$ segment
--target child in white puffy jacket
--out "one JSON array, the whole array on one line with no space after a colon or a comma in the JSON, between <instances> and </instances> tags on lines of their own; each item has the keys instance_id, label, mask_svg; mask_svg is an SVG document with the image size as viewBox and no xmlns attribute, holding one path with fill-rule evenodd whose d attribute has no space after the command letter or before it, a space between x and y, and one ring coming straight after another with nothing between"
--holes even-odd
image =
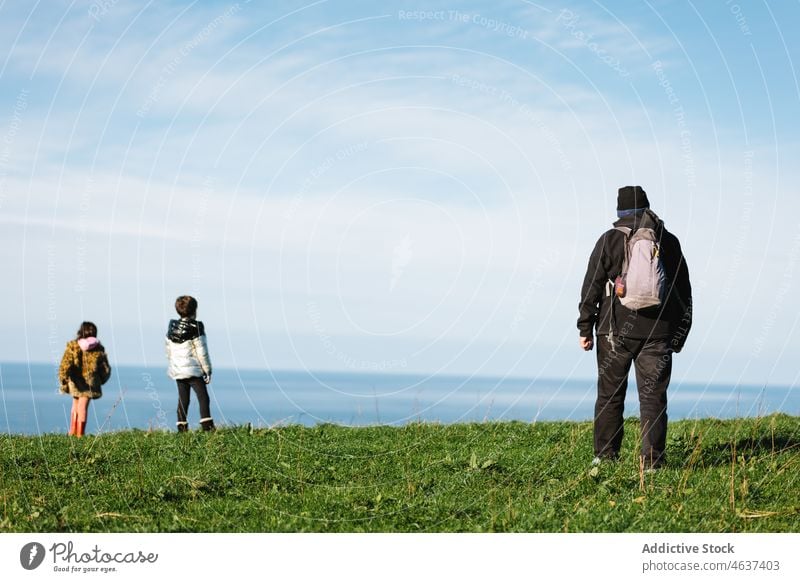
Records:
<instances>
[{"instance_id":1,"label":"child in white puffy jacket","mask_svg":"<svg viewBox=\"0 0 800 582\"><path fill-rule=\"evenodd\" d=\"M190 401L190 389L194 389L198 399L200 410L200 425L204 431L214 431L215 427L210 412L210 402L207 386L211 381L212 367L208 352L207 343L203 323L196 320L198 301L190 296L181 296L176 299L175 308L181 319L174 319L169 322L166 340L166 349L168 361L168 375L177 382L179 397L177 412L177 432L184 432L188 431L187 413Z\"/></svg>"}]
</instances>

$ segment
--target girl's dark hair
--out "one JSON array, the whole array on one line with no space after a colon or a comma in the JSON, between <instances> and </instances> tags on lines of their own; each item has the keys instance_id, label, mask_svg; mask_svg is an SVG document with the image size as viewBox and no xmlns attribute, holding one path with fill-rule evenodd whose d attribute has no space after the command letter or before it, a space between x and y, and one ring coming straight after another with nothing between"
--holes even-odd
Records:
<instances>
[{"instance_id":1,"label":"girl's dark hair","mask_svg":"<svg viewBox=\"0 0 800 582\"><path fill-rule=\"evenodd\" d=\"M196 316L198 304L196 298L189 296L181 296L176 299L175 308L178 314L183 318L188 318Z\"/></svg>"},{"instance_id":2,"label":"girl's dark hair","mask_svg":"<svg viewBox=\"0 0 800 582\"><path fill-rule=\"evenodd\" d=\"M97 337L97 328L95 324L91 322L85 321L80 326L77 332L77 339L81 339L91 337Z\"/></svg>"}]
</instances>

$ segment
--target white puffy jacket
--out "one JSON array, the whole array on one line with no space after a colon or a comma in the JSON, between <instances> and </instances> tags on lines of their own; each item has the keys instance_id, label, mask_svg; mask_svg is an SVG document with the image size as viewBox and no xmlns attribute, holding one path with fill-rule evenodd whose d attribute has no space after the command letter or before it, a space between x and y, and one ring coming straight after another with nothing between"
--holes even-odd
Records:
<instances>
[{"instance_id":1,"label":"white puffy jacket","mask_svg":"<svg viewBox=\"0 0 800 582\"><path fill-rule=\"evenodd\" d=\"M166 341L166 352L168 360L168 376L173 379L185 379L193 377L211 376L212 367L208 351L207 342L202 322L185 318L180 320L170 320Z\"/></svg>"}]
</instances>

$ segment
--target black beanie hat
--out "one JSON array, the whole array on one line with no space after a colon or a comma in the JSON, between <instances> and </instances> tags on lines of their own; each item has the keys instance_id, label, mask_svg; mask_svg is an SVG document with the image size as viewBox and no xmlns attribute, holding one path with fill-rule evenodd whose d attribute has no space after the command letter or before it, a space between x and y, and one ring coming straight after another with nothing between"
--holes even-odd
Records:
<instances>
[{"instance_id":1,"label":"black beanie hat","mask_svg":"<svg viewBox=\"0 0 800 582\"><path fill-rule=\"evenodd\" d=\"M617 210L619 211L639 209L649 208L649 201L645 191L639 186L626 186L618 189L618 199Z\"/></svg>"}]
</instances>

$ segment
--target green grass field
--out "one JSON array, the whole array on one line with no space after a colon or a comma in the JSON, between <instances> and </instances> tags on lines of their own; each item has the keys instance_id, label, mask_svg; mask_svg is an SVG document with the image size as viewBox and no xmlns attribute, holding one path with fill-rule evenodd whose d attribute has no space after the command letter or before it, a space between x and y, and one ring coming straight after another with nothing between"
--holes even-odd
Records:
<instances>
[{"instance_id":1,"label":"green grass field","mask_svg":"<svg viewBox=\"0 0 800 582\"><path fill-rule=\"evenodd\" d=\"M800 532L800 418L776 415L756 419L680 421L670 424L667 467L654 474L640 474L637 453L638 421L628 419L622 460L592 469L591 423L546 423L412 424L401 427L346 428L332 425L312 427L291 426L272 429L230 428L211 434L131 431L76 439L60 435L0 436L0 531L5 532L562 532Z\"/></svg>"}]
</instances>

